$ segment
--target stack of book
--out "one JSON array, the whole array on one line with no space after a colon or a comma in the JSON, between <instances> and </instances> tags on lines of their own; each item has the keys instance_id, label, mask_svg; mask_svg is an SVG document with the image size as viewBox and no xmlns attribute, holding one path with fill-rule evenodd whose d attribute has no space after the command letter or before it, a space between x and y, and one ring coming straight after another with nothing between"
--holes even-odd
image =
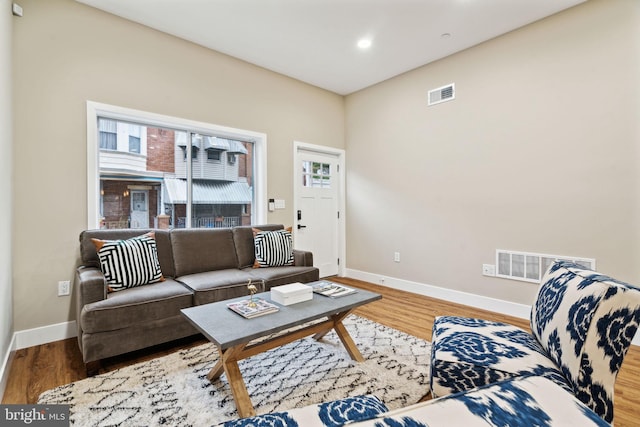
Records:
<instances>
[{"instance_id":1,"label":"stack of book","mask_svg":"<svg viewBox=\"0 0 640 427\"><path fill-rule=\"evenodd\" d=\"M314 293L334 298L340 297L352 294L356 292L356 290L336 283L324 280L310 284L312 288Z\"/></svg>"},{"instance_id":2,"label":"stack of book","mask_svg":"<svg viewBox=\"0 0 640 427\"><path fill-rule=\"evenodd\" d=\"M253 298L253 302L249 299L226 304L228 308L248 319L272 313L279 311L279 308L274 304L261 298Z\"/></svg>"}]
</instances>

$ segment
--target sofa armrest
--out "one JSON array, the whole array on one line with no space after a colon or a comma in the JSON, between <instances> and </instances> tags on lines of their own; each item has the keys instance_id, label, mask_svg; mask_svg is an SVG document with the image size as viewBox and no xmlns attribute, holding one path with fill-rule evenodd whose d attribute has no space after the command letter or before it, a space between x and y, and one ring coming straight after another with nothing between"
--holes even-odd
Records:
<instances>
[{"instance_id":1,"label":"sofa armrest","mask_svg":"<svg viewBox=\"0 0 640 427\"><path fill-rule=\"evenodd\" d=\"M83 333L81 325L81 315L83 307L87 304L106 299L106 292L105 279L101 270L97 267L85 266L81 266L76 269L74 288L76 291L76 314L77 336L79 347L82 352L83 348L82 337Z\"/></svg>"},{"instance_id":2,"label":"sofa armrest","mask_svg":"<svg viewBox=\"0 0 640 427\"><path fill-rule=\"evenodd\" d=\"M312 252L294 249L293 251L294 259L294 266L306 266L313 267L313 256Z\"/></svg>"},{"instance_id":3,"label":"sofa armrest","mask_svg":"<svg viewBox=\"0 0 640 427\"><path fill-rule=\"evenodd\" d=\"M104 275L100 269L96 267L90 267L82 266L77 268L75 278L75 288L77 291L77 302L78 314L85 305L102 300L106 299L106 292L105 279Z\"/></svg>"}]
</instances>

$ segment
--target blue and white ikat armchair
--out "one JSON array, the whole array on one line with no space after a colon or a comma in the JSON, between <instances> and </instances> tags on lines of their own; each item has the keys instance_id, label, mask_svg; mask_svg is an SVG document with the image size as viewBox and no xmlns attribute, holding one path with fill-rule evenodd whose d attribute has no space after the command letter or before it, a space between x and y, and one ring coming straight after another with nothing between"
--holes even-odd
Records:
<instances>
[{"instance_id":1,"label":"blue and white ikat armchair","mask_svg":"<svg viewBox=\"0 0 640 427\"><path fill-rule=\"evenodd\" d=\"M222 423L219 427L344 427L429 427L565 427L569 426L590 427L612 427L571 394L550 380L537 376L514 378L463 392L389 411L377 397L371 395L348 398L248 418L232 420Z\"/></svg>"},{"instance_id":2,"label":"blue and white ikat armchair","mask_svg":"<svg viewBox=\"0 0 640 427\"><path fill-rule=\"evenodd\" d=\"M549 379L574 395L608 423L613 421L614 385L618 372L640 322L640 289L569 262L558 261L546 272L531 311L531 333L508 324L460 317L444 316L436 318L433 328L431 362L431 390L434 398L472 389L512 378L526 376L540 376Z\"/></svg>"}]
</instances>

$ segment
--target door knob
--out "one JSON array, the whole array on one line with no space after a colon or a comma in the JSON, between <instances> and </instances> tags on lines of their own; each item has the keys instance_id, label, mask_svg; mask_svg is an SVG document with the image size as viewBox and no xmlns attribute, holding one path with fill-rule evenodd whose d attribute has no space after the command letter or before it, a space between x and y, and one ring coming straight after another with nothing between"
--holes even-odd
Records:
<instances>
[{"instance_id":1,"label":"door knob","mask_svg":"<svg viewBox=\"0 0 640 427\"><path fill-rule=\"evenodd\" d=\"M301 229L306 228L306 226L298 224L297 227L297 229Z\"/></svg>"}]
</instances>

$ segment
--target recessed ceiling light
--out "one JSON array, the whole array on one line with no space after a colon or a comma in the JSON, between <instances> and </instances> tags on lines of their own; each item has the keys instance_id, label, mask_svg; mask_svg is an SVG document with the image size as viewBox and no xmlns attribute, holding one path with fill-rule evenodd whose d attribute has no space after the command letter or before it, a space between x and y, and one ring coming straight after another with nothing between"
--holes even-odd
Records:
<instances>
[{"instance_id":1,"label":"recessed ceiling light","mask_svg":"<svg viewBox=\"0 0 640 427\"><path fill-rule=\"evenodd\" d=\"M370 47L371 47L372 42L371 39L365 38L358 40L357 46L361 49L366 49Z\"/></svg>"},{"instance_id":2,"label":"recessed ceiling light","mask_svg":"<svg viewBox=\"0 0 640 427\"><path fill-rule=\"evenodd\" d=\"M443 33L442 35L441 33L441 38L446 39L451 37L451 34L449 33Z\"/></svg>"}]
</instances>

